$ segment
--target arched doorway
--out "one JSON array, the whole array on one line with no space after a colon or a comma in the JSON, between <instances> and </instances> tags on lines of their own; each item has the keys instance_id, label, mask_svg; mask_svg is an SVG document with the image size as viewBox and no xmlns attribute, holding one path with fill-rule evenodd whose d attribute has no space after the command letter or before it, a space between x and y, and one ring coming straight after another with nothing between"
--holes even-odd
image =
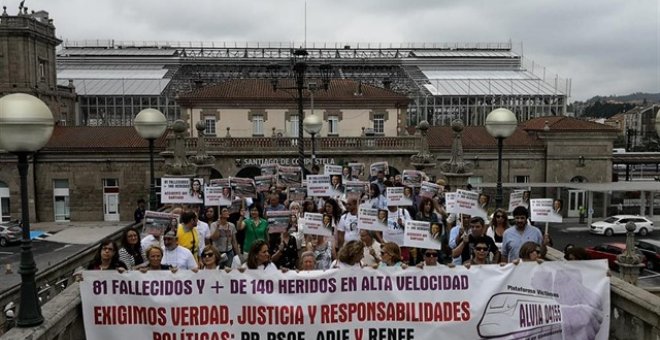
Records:
<instances>
[{"instance_id":1,"label":"arched doorway","mask_svg":"<svg viewBox=\"0 0 660 340\"><path fill-rule=\"evenodd\" d=\"M255 166L248 166L243 168L236 173L236 177L247 178L253 178L261 175L261 170L259 167Z\"/></svg>"},{"instance_id":2,"label":"arched doorway","mask_svg":"<svg viewBox=\"0 0 660 340\"><path fill-rule=\"evenodd\" d=\"M211 168L210 179L219 179L223 178L223 176L219 171L214 168Z\"/></svg>"}]
</instances>

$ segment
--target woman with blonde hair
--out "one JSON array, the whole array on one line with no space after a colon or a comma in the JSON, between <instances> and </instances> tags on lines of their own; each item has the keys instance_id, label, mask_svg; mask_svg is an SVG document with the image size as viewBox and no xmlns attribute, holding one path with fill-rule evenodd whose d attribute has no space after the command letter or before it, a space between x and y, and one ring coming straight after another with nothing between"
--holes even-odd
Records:
<instances>
[{"instance_id":1,"label":"woman with blonde hair","mask_svg":"<svg viewBox=\"0 0 660 340\"><path fill-rule=\"evenodd\" d=\"M402 267L401 259L402 260L400 247L396 243L390 242L386 242L381 245L381 261L379 266L380 268L387 267Z\"/></svg>"},{"instance_id":2,"label":"woman with blonde hair","mask_svg":"<svg viewBox=\"0 0 660 340\"><path fill-rule=\"evenodd\" d=\"M361 241L353 240L346 243L339 251L335 262L333 267L340 268L345 268L356 267L360 268L362 266L361 261L364 255L363 252L363 245Z\"/></svg>"}]
</instances>

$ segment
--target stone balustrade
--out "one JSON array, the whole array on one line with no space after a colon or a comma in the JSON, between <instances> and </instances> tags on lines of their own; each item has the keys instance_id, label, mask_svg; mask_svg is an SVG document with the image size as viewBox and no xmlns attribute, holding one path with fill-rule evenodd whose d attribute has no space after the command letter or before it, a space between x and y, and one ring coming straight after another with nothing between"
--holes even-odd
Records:
<instances>
[{"instance_id":1,"label":"stone balustrade","mask_svg":"<svg viewBox=\"0 0 660 340\"><path fill-rule=\"evenodd\" d=\"M324 137L315 139L315 149L318 151L328 151L332 152L364 150L375 151L402 150L415 151L419 149L420 145L420 141L418 137L412 136L402 136L398 137ZM298 139L286 137L255 137L239 138L228 137L224 138L206 138L207 151L211 153L218 151L244 151L251 152L256 150L263 151L289 151L296 152L298 148ZM185 146L188 151L196 150L197 146L197 138L187 138ZM311 138L304 138L304 146L306 150L311 150ZM168 140L168 149L173 150L172 140Z\"/></svg>"}]
</instances>

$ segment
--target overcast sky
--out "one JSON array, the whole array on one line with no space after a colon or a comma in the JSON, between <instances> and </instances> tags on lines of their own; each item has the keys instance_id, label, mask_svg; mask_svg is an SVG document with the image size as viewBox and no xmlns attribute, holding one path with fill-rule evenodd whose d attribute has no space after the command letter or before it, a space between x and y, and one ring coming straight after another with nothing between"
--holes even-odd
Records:
<instances>
[{"instance_id":1,"label":"overcast sky","mask_svg":"<svg viewBox=\"0 0 660 340\"><path fill-rule=\"evenodd\" d=\"M307 0L307 42L346 42L397 43L420 42L514 42L514 50L559 76L572 79L572 101L587 99L595 95L621 95L636 92L660 92L660 0L615 1L611 0L493 0L471 1L437 0ZM47 10L54 20L58 36L65 40L93 39L232 42L301 42L305 39L304 28L305 0L249 0L235 1L213 0L176 1L160 0L26 0L25 5L31 10ZM15 16L20 0L1 0L11 14Z\"/></svg>"}]
</instances>

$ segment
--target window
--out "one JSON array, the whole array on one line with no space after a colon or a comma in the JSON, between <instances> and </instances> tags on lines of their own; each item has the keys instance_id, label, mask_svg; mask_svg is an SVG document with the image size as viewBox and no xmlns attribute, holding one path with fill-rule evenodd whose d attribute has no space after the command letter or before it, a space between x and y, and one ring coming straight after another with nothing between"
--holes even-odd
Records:
<instances>
[{"instance_id":1,"label":"window","mask_svg":"<svg viewBox=\"0 0 660 340\"><path fill-rule=\"evenodd\" d=\"M481 184L482 182L482 177L480 176L470 176L472 177L468 177L468 184L474 185L475 184Z\"/></svg>"},{"instance_id":2,"label":"window","mask_svg":"<svg viewBox=\"0 0 660 340\"><path fill-rule=\"evenodd\" d=\"M290 116L290 130L289 128L290 133L290 137L298 137L299 129L299 116L295 115L291 115L293 116Z\"/></svg>"},{"instance_id":3,"label":"window","mask_svg":"<svg viewBox=\"0 0 660 340\"><path fill-rule=\"evenodd\" d=\"M529 176L514 176L514 183L528 183L529 181Z\"/></svg>"},{"instance_id":4,"label":"window","mask_svg":"<svg viewBox=\"0 0 660 340\"><path fill-rule=\"evenodd\" d=\"M69 193L69 184L68 179L53 179L54 213L54 218L56 222L70 221Z\"/></svg>"},{"instance_id":5,"label":"window","mask_svg":"<svg viewBox=\"0 0 660 340\"><path fill-rule=\"evenodd\" d=\"M0 181L0 222L9 221L11 217L10 214L10 196L9 189L6 183Z\"/></svg>"},{"instance_id":6,"label":"window","mask_svg":"<svg viewBox=\"0 0 660 340\"><path fill-rule=\"evenodd\" d=\"M39 60L39 75L41 80L45 80L46 78L46 61L42 60Z\"/></svg>"},{"instance_id":7,"label":"window","mask_svg":"<svg viewBox=\"0 0 660 340\"><path fill-rule=\"evenodd\" d=\"M262 136L264 135L263 130L264 120L263 116L259 115L252 116L253 131L253 135L256 136Z\"/></svg>"},{"instance_id":8,"label":"window","mask_svg":"<svg viewBox=\"0 0 660 340\"><path fill-rule=\"evenodd\" d=\"M373 118L373 122L374 126L373 125L374 133L377 134L384 134L384 125L385 119L383 114L374 114Z\"/></svg>"},{"instance_id":9,"label":"window","mask_svg":"<svg viewBox=\"0 0 660 340\"><path fill-rule=\"evenodd\" d=\"M329 116L328 119L328 135L337 135L339 134L338 129L339 117L337 116Z\"/></svg>"},{"instance_id":10,"label":"window","mask_svg":"<svg viewBox=\"0 0 660 340\"><path fill-rule=\"evenodd\" d=\"M216 136L216 120L214 116L205 116L204 119L206 127L205 131L204 129L204 134L207 135Z\"/></svg>"}]
</instances>

